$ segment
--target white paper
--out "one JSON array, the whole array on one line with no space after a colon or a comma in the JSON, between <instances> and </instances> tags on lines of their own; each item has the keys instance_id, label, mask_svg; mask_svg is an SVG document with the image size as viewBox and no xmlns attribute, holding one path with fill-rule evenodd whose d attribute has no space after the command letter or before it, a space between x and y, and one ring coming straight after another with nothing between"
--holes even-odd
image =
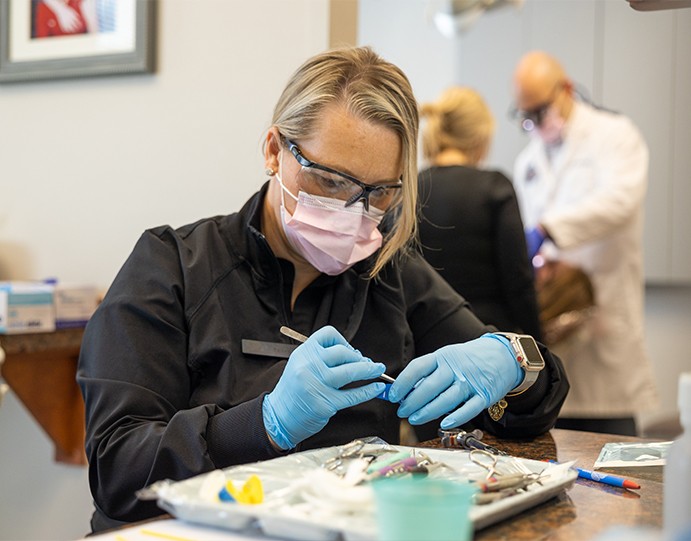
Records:
<instances>
[{"instance_id":1,"label":"white paper","mask_svg":"<svg viewBox=\"0 0 691 541\"><path fill-rule=\"evenodd\" d=\"M250 534L240 533L187 523L174 519L161 519L116 530L106 533L83 538L79 541L199 541L241 541L252 540L262 538L266 540L266 536L257 536Z\"/></svg>"}]
</instances>

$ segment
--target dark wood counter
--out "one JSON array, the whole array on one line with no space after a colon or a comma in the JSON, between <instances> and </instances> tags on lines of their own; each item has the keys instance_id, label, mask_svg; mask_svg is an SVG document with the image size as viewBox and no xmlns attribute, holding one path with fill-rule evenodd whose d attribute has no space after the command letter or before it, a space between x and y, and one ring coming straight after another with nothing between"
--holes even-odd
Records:
<instances>
[{"instance_id":1,"label":"dark wood counter","mask_svg":"<svg viewBox=\"0 0 691 541\"><path fill-rule=\"evenodd\" d=\"M75 378L79 353L83 332L81 328L44 333L0 335L0 345L7 356L0 372L13 391L54 443L56 461L78 465L86 464L84 445L85 424L83 400Z\"/></svg>"},{"instance_id":2,"label":"dark wood counter","mask_svg":"<svg viewBox=\"0 0 691 541\"><path fill-rule=\"evenodd\" d=\"M642 468L640 473L634 472L635 468L629 468L625 476L641 484L641 490L628 490L578 478L573 486L552 499L512 517L474 533L473 541L532 541L536 540L565 541L589 541L611 526L649 527L660 530L662 525L662 500L663 494L662 468ZM533 440L521 441L498 440L486 434L482 440L515 456L536 460L576 461L576 466L587 469L591 469L603 445L610 442L631 442L654 441L624 436L554 429L550 432ZM199 532L193 538L203 540L214 539L213 531L199 525ZM418 447L441 447L440 439L420 443ZM259 539L254 532L245 538L241 532L237 539ZM599 471L622 475L622 471L617 469L603 469ZM116 529L127 538L128 527ZM149 520L133 525L138 528ZM157 519L171 517L162 514Z\"/></svg>"},{"instance_id":3,"label":"dark wood counter","mask_svg":"<svg viewBox=\"0 0 691 541\"><path fill-rule=\"evenodd\" d=\"M474 540L530 540L541 539L578 541L591 539L611 525L644 526L662 528L662 467L656 468L642 468L639 473L633 468L626 470L626 477L641 484L641 490L628 490L578 478L573 486L561 495L505 521L476 532ZM494 445L512 455L535 460L556 460L561 462L576 460L576 467L591 469L603 445L609 442L623 442L650 441L632 437L555 429L531 441L514 441L498 440L486 434L482 441ZM439 439L419 444L425 447L436 447L440 445ZM621 469L601 469L600 471L621 475Z\"/></svg>"}]
</instances>

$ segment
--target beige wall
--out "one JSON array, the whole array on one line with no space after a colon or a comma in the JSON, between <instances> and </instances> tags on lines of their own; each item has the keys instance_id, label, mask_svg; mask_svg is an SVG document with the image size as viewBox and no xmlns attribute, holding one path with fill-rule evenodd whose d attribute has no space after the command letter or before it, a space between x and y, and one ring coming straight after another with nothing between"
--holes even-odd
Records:
<instances>
[{"instance_id":1,"label":"beige wall","mask_svg":"<svg viewBox=\"0 0 691 541\"><path fill-rule=\"evenodd\" d=\"M357 45L357 39L358 0L330 0L329 33L329 47L337 47L347 45Z\"/></svg>"}]
</instances>

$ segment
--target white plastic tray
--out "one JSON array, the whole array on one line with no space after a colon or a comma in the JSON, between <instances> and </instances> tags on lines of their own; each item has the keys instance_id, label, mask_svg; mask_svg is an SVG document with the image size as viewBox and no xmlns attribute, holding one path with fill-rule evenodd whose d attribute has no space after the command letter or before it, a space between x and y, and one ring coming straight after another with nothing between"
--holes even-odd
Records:
<instances>
[{"instance_id":1,"label":"white plastic tray","mask_svg":"<svg viewBox=\"0 0 691 541\"><path fill-rule=\"evenodd\" d=\"M149 487L149 492L156 495L160 507L181 520L233 530L258 530L267 536L302 541L374 541L378 537L371 486L366 483L357 487L360 507L349 505L346 491L336 492L339 488L335 483L331 494L319 493L313 480L324 472L322 464L339 453L340 447L329 447L285 456L276 459L217 470L179 482L163 481ZM508 461L516 461L530 472L543 473L539 483L532 484L527 490L489 504L471 506L470 515L475 531L505 519L551 498L572 485L578 474L566 464L559 465L511 457L499 457L500 466ZM484 477L486 471L469 460L469 451L438 449L417 449L436 461L442 462L448 466L432 470L429 477L448 478L463 482ZM265 498L263 504L251 505L214 501L204 494L209 491L204 487L215 485L222 476L240 486L254 473L262 480ZM367 443L363 451L385 448L410 452L415 448L389 445L377 440L380 443Z\"/></svg>"}]
</instances>

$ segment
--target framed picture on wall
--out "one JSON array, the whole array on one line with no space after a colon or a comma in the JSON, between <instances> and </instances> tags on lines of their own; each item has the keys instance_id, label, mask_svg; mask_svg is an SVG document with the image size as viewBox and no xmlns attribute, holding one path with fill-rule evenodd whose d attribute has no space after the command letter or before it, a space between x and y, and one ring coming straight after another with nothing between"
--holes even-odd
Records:
<instances>
[{"instance_id":1,"label":"framed picture on wall","mask_svg":"<svg viewBox=\"0 0 691 541\"><path fill-rule=\"evenodd\" d=\"M0 83L79 77L154 72L155 19L156 0L0 0Z\"/></svg>"}]
</instances>

